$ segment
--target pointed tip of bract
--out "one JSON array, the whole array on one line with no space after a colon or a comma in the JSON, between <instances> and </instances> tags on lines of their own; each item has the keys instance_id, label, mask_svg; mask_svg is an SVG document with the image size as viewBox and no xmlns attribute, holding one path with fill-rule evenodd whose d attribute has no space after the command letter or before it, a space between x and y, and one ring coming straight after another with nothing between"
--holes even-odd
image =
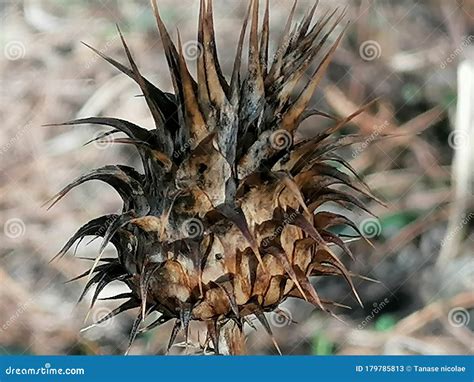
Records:
<instances>
[{"instance_id":1,"label":"pointed tip of bract","mask_svg":"<svg viewBox=\"0 0 474 382\"><path fill-rule=\"evenodd\" d=\"M165 32L167 33L166 28L161 17L161 16L158 5L157 0L150 0L157 25L161 35L164 31ZM163 39L163 34L162 37Z\"/></svg>"},{"instance_id":2,"label":"pointed tip of bract","mask_svg":"<svg viewBox=\"0 0 474 382\"><path fill-rule=\"evenodd\" d=\"M120 37L123 37L123 35L120 28L119 24L116 22L115 25L117 32L118 32Z\"/></svg>"},{"instance_id":3,"label":"pointed tip of bract","mask_svg":"<svg viewBox=\"0 0 474 382\"><path fill-rule=\"evenodd\" d=\"M59 123L52 123L42 124L41 127L54 127L63 126L69 124L69 122L63 122Z\"/></svg>"},{"instance_id":4,"label":"pointed tip of bract","mask_svg":"<svg viewBox=\"0 0 474 382\"><path fill-rule=\"evenodd\" d=\"M257 318L260 322L266 331L270 338L275 348L279 354L280 355L282 355L282 352L277 342L270 325L263 311L259 311L255 313L255 314Z\"/></svg>"}]
</instances>

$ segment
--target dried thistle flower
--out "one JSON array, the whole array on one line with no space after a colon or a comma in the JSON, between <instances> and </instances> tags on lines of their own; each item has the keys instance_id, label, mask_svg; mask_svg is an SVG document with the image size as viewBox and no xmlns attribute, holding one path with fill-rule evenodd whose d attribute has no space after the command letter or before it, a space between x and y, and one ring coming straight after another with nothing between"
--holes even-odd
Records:
<instances>
[{"instance_id":1,"label":"dried thistle flower","mask_svg":"<svg viewBox=\"0 0 474 382\"><path fill-rule=\"evenodd\" d=\"M213 22L212 0L201 0L197 41L202 50L197 60L197 81L189 73L179 36L175 46L153 1L153 7L174 86L174 94L164 92L142 77L119 30L130 67L125 66L91 47L98 54L138 84L153 116L155 129L149 130L127 121L113 118L95 117L71 121L61 125L97 124L109 126L113 129L95 139L124 132L127 137L114 140L135 145L143 162L144 175L129 166L110 165L92 171L67 186L53 198L54 204L73 188L89 180L101 180L115 188L124 201L121 214L101 216L82 226L57 255L63 257L75 242L89 235L103 237L101 249L91 269L74 279L90 276L80 299L95 285L91 308L105 287L112 281L122 281L131 291L111 298L127 300L97 323L103 322L124 311L139 307L130 336L131 346L144 319L155 310L160 313L159 318L140 331L149 330L169 320L175 320L168 349L182 328L187 336L191 320L205 321L214 352L244 353L243 326L254 315L272 335L265 313L273 311L288 297L301 298L327 312L334 303L321 298L309 280L314 276L342 276L350 286L358 301L362 304L351 280L351 274L331 248L337 246L348 256L353 257L343 238L330 228L346 224L360 234L356 225L344 215L326 211L321 206L330 201L347 209L351 205L367 210L356 194L373 199L368 189L345 160L337 154L338 149L357 141L357 137L340 137L339 130L366 108L342 120L335 119L332 127L310 139L296 140L295 133L301 122L310 116L333 117L308 107L311 98L322 78L343 35L343 30L332 45L326 48L327 42L344 17L344 12L333 12L312 23L316 5L309 10L301 22L292 28L293 6L274 59L269 62L269 4L267 0L262 29L258 32L259 0L251 0L241 31L230 83L222 74L216 51ZM248 21L250 26L247 72L241 80L241 59ZM292 96L298 85L305 81L304 75L315 60L318 66L297 97ZM109 242L115 246L118 256L114 258L103 258L102 253Z\"/></svg>"}]
</instances>

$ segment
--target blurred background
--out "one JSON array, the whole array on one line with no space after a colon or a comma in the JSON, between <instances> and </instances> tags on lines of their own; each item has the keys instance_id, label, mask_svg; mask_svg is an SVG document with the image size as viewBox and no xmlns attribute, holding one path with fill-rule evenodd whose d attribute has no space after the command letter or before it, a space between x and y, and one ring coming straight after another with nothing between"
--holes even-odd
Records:
<instances>
[{"instance_id":1,"label":"blurred background","mask_svg":"<svg viewBox=\"0 0 474 382\"><path fill-rule=\"evenodd\" d=\"M365 307L359 307L343 281L319 279L315 281L319 294L348 306L337 311L339 321L301 302L287 301L282 305L282 313L269 315L275 336L284 354L471 354L473 350L474 308L474 207L472 190L474 159L474 1L470 0L325 0L321 0L317 16L336 7L348 6L349 29L322 84L314 96L313 105L340 118L349 115L359 106L377 97L376 111L360 115L347 130L363 133L367 140L343 153L387 206L371 205L377 219L357 213L353 217L364 234L374 243L374 249L361 241L350 244L358 260L349 266L352 271L379 281L354 280ZM92 126L64 127L45 127L41 125L83 117L105 115L128 119L144 127L153 125L137 86L82 44L81 40L124 63L126 58L114 25L119 24L143 74L166 91L171 91L170 79L149 3L145 0L0 0L0 354L122 354L126 348L133 315L123 314L96 328L80 333L81 329L109 312L115 305L103 300L87 317L88 301L75 305L85 282L64 283L86 269L88 263L70 255L57 262L48 262L78 227L96 216L114 212L122 206L119 198L108 186L91 181L71 192L50 211L42 204L78 175L107 163L125 163L140 166L134 150L105 141L82 145L105 130ZM219 51L224 72L230 73L237 36L248 2L243 0L215 0L215 18ZM198 0L159 0L160 9L170 32L179 27L189 62L195 59ZM171 328L166 325L138 337L131 354L163 354ZM271 0L271 47L275 52L280 34L293 2L286 0ZM251 354L275 354L275 350L264 330L249 330L248 349ZM301 135L326 128L325 121L314 117L304 124ZM79 245L77 256L95 256L99 244ZM301 18L313 1L299 0L295 19ZM170 352L184 352L177 345ZM103 296L114 293L114 285Z\"/></svg>"}]
</instances>

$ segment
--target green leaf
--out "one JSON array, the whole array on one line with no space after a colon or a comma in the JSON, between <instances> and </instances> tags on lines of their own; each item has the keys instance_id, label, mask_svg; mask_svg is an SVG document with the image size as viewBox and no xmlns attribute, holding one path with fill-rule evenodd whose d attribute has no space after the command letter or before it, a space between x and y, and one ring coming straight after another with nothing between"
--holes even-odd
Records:
<instances>
[{"instance_id":1,"label":"green leaf","mask_svg":"<svg viewBox=\"0 0 474 382\"><path fill-rule=\"evenodd\" d=\"M420 214L416 211L412 211L408 210L406 211L400 211L390 215L386 215L380 218L380 222L382 229L381 231L384 237L391 237L409 224L416 220Z\"/></svg>"},{"instance_id":2,"label":"green leaf","mask_svg":"<svg viewBox=\"0 0 474 382\"><path fill-rule=\"evenodd\" d=\"M329 340L324 334L321 333L316 335L313 339L312 344L312 354L315 355L332 355L334 352L334 343Z\"/></svg>"},{"instance_id":3,"label":"green leaf","mask_svg":"<svg viewBox=\"0 0 474 382\"><path fill-rule=\"evenodd\" d=\"M383 314L376 320L375 325L375 330L381 332L388 331L393 328L396 324L397 320L393 315L389 314Z\"/></svg>"}]
</instances>

